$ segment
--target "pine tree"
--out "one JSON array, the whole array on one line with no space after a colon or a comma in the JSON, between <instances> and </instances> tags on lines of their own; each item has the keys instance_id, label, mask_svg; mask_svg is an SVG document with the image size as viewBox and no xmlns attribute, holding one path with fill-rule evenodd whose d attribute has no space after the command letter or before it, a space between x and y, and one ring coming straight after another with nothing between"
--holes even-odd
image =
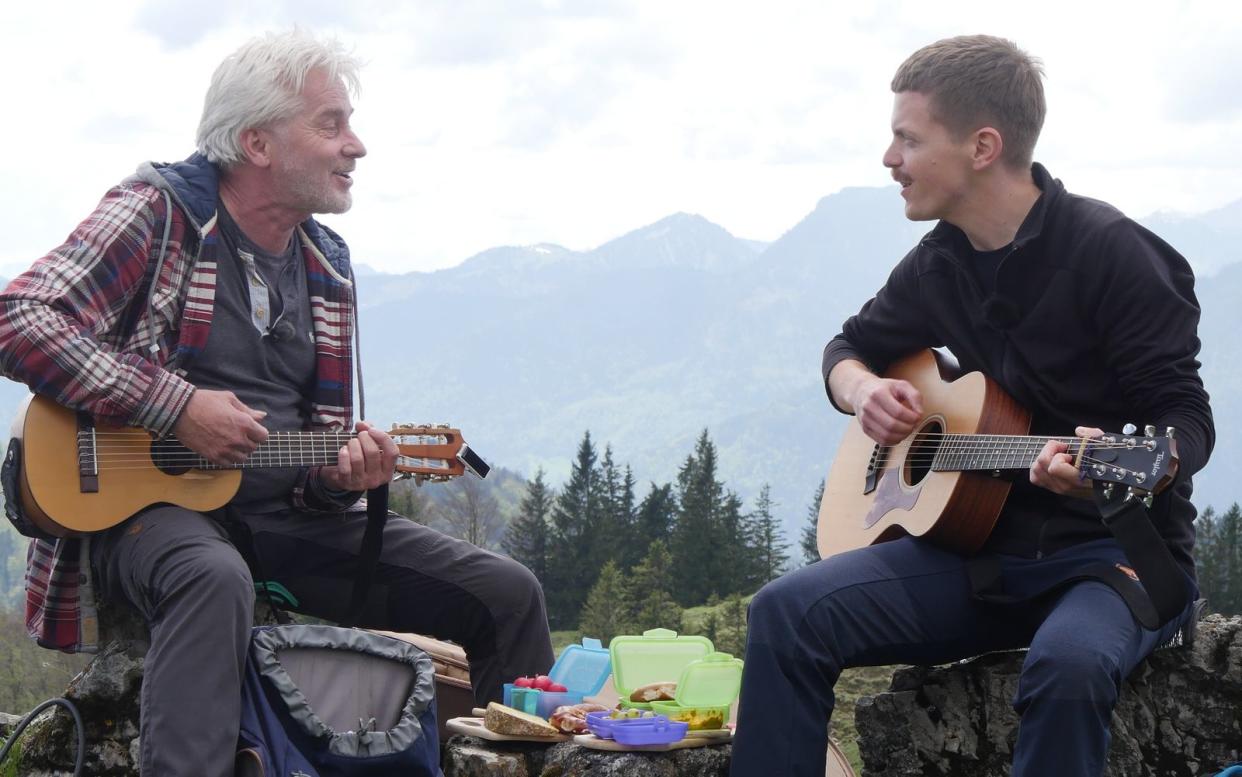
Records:
<instances>
[{"instance_id":1,"label":"pine tree","mask_svg":"<svg viewBox=\"0 0 1242 777\"><path fill-rule=\"evenodd\" d=\"M555 629L573 628L578 623L580 610L585 599L589 584L598 577L599 567L593 565L589 550L592 546L591 530L598 522L599 485L595 450L588 430L584 435L568 480L557 497L552 511L548 575L544 588L550 625Z\"/></svg>"},{"instance_id":2,"label":"pine tree","mask_svg":"<svg viewBox=\"0 0 1242 777\"><path fill-rule=\"evenodd\" d=\"M607 646L613 637L630 632L633 628L631 624L631 606L623 577L616 563L610 560L603 567L596 582L587 595L579 627L584 636L598 638Z\"/></svg>"},{"instance_id":3,"label":"pine tree","mask_svg":"<svg viewBox=\"0 0 1242 777\"><path fill-rule=\"evenodd\" d=\"M805 566L819 561L820 557L817 544L818 519L819 511L826 484L821 480L811 503L808 508L806 520L801 531L799 546L801 553L801 565Z\"/></svg>"},{"instance_id":4,"label":"pine tree","mask_svg":"<svg viewBox=\"0 0 1242 777\"><path fill-rule=\"evenodd\" d=\"M599 570L609 560L616 560L619 567L628 567L627 560L623 558L623 549L628 539L629 521L628 516L624 515L622 478L614 460L611 446L607 444L598 471L598 498L595 524L589 527L590 548L588 552L593 566Z\"/></svg>"},{"instance_id":5,"label":"pine tree","mask_svg":"<svg viewBox=\"0 0 1242 777\"><path fill-rule=\"evenodd\" d=\"M753 545L754 531L748 516L743 514L741 499L732 491L724 491L718 514L715 520L715 529L718 545L713 569L719 592L729 594L753 591L753 585L758 576L758 558Z\"/></svg>"},{"instance_id":6,"label":"pine tree","mask_svg":"<svg viewBox=\"0 0 1242 777\"><path fill-rule=\"evenodd\" d=\"M720 650L719 643L721 623L720 617L716 609L711 609L708 612L701 626L700 635L705 637L711 641L716 649Z\"/></svg>"},{"instance_id":7,"label":"pine tree","mask_svg":"<svg viewBox=\"0 0 1242 777\"><path fill-rule=\"evenodd\" d=\"M1220 591L1215 610L1225 615L1242 614L1242 510L1236 502L1218 519L1218 558L1220 581Z\"/></svg>"},{"instance_id":8,"label":"pine tree","mask_svg":"<svg viewBox=\"0 0 1242 777\"><path fill-rule=\"evenodd\" d=\"M789 560L788 544L778 521L772 511L774 503L771 498L770 484L764 483L756 500L755 508L750 517L752 537L750 543L755 557L757 576L748 590L753 591L784 573Z\"/></svg>"},{"instance_id":9,"label":"pine tree","mask_svg":"<svg viewBox=\"0 0 1242 777\"><path fill-rule=\"evenodd\" d=\"M1223 561L1221 557L1221 542L1219 524L1214 509L1209 506L1195 520L1196 543L1195 548L1196 574L1201 595L1207 602L1208 608L1213 612L1221 612L1220 606L1224 596L1226 587L1223 572Z\"/></svg>"},{"instance_id":10,"label":"pine tree","mask_svg":"<svg viewBox=\"0 0 1242 777\"><path fill-rule=\"evenodd\" d=\"M634 628L639 632L654 628L680 629L683 612L671 593L674 585L673 559L663 542L657 541L651 544L644 559L630 571L627 587L629 600L632 604L634 615Z\"/></svg>"},{"instance_id":11,"label":"pine tree","mask_svg":"<svg viewBox=\"0 0 1242 777\"><path fill-rule=\"evenodd\" d=\"M685 606L693 606L705 601L709 594L723 589L724 569L721 517L725 498L723 484L716 480L716 450L705 428L697 441L694 453L688 456L679 471L677 481L679 510L670 540L670 549L675 560L675 582L674 593L679 603Z\"/></svg>"},{"instance_id":12,"label":"pine tree","mask_svg":"<svg viewBox=\"0 0 1242 777\"><path fill-rule=\"evenodd\" d=\"M620 496L615 506L615 515L614 522L619 531L619 546L617 555L620 566L624 569L631 568L640 561L643 548L648 547L649 543L641 542L637 536L637 525L638 521L635 488L636 483L631 467L627 463L622 477Z\"/></svg>"},{"instance_id":13,"label":"pine tree","mask_svg":"<svg viewBox=\"0 0 1242 777\"><path fill-rule=\"evenodd\" d=\"M505 552L532 571L542 583L547 582L549 556L549 538L550 530L549 519L555 495L546 484L544 471L540 468L533 479L527 483L526 491L520 503L518 516L509 524L502 545Z\"/></svg>"},{"instance_id":14,"label":"pine tree","mask_svg":"<svg viewBox=\"0 0 1242 777\"><path fill-rule=\"evenodd\" d=\"M719 635L714 644L718 651L729 653L736 657L744 657L747 632L747 607L742 596L737 593L726 598L721 609Z\"/></svg>"},{"instance_id":15,"label":"pine tree","mask_svg":"<svg viewBox=\"0 0 1242 777\"><path fill-rule=\"evenodd\" d=\"M676 499L672 491L672 483L667 483L662 486L651 483L649 492L643 499L637 510L635 530L640 551L649 547L652 542L661 541L667 544L670 540L677 510Z\"/></svg>"}]
</instances>

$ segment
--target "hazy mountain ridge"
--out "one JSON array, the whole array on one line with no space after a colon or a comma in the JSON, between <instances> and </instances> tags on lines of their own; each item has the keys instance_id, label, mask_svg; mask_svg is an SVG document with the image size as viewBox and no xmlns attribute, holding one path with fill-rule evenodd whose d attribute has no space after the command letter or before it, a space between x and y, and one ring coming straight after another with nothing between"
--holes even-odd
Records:
<instances>
[{"instance_id":1,"label":"hazy mountain ridge","mask_svg":"<svg viewBox=\"0 0 1242 777\"><path fill-rule=\"evenodd\" d=\"M583 252L549 244L490 248L449 269L393 275L367 269L358 273L368 415L374 422L449 422L460 427L473 447L492 462L530 475L542 465L555 486L562 482L584 430L613 447L615 460L632 465L640 484L671 480L705 426L719 448L721 477L748 500L768 481L792 539L847 420L828 406L820 374L821 347L882 283L894 265L931 225L906 221L896 187L847 189L821 199L812 211L771 244L741 239L698 215L676 214ZM1242 326L1242 265L1230 257L1232 237L1183 246L1185 235L1228 235L1242 201L1200 217L1159 215L1143 221L1200 266L1204 380L1212 394L1219 436L1211 465L1197 480L1197 502L1222 506L1241 497L1231 482L1242 461L1242 448L1226 434L1242 416L1242 346L1232 337ZM0 380L0 403L13 408L25 389Z\"/></svg>"},{"instance_id":2,"label":"hazy mountain ridge","mask_svg":"<svg viewBox=\"0 0 1242 777\"><path fill-rule=\"evenodd\" d=\"M412 275L429 284L399 303L416 318L440 319L453 308L459 325L436 342L400 343L394 303L367 306L363 328L387 355L411 348L406 372L369 361L368 375L385 374L388 386L410 381L402 396L393 396L370 379L370 406L387 416L429 411L459 423L477 449L529 474L540 465L559 483L584 429L614 446L616 459L632 464L640 481L672 479L700 429L707 427L719 446L722 478L748 498L769 481L789 528L799 523L818 479L825 473L846 419L829 408L818 369L823 345L884 281L891 268L931 225L905 221L895 187L847 189L822 199L813 211L761 251L701 218L679 213L585 252L533 268L518 261L480 274L473 259L456 271ZM1242 364L1226 334L1242 326L1242 318L1231 302L1242 286L1242 265L1203 273L1199 286L1203 306L1204 376L1215 401L1218 428L1233 419L1232 397L1242 377L1234 365ZM1230 488L1234 444L1222 436L1211 466L1198 480L1201 504L1219 504L1239 498ZM1202 227L1193 217L1179 219L1178 234ZM362 280L362 298L371 293L369 279Z\"/></svg>"}]
</instances>

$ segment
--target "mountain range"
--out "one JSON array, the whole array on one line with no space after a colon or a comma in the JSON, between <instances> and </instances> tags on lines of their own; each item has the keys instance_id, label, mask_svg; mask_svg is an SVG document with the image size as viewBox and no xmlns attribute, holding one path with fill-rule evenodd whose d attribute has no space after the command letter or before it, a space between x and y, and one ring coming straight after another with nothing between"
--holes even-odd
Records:
<instances>
[{"instance_id":1,"label":"mountain range","mask_svg":"<svg viewBox=\"0 0 1242 777\"><path fill-rule=\"evenodd\" d=\"M529 476L542 466L553 485L562 483L584 432L632 467L644 494L648 483L672 480L704 428L718 447L721 478L748 501L768 482L792 541L820 480L825 475L847 419L828 406L820 374L820 351L845 319L878 289L892 267L930 226L905 220L896 188L848 188L826 198L771 244L740 238L700 216L680 212L585 252L550 244L491 248L448 270L393 275L360 268L358 279L367 412L373 422L452 422L483 457ZM1242 448L1225 433L1242 414L1242 350L1233 335L1242 329L1242 311L1233 303L1242 293L1242 269L1231 249L1242 235L1242 200L1219 210L1194 216L1157 214L1142 221L1185 254L1199 275L1203 377L1213 398L1219 440L1212 461L1196 481L1196 502L1221 507L1242 498L1233 483ZM21 388L9 383L0 388L0 401L11 407Z\"/></svg>"}]
</instances>

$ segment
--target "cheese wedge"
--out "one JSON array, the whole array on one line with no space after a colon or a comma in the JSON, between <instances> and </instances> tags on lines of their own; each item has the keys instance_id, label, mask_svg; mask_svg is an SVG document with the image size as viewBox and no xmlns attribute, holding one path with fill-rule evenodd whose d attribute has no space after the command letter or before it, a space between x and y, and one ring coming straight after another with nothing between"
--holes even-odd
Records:
<instances>
[{"instance_id":1,"label":"cheese wedge","mask_svg":"<svg viewBox=\"0 0 1242 777\"><path fill-rule=\"evenodd\" d=\"M495 733L513 736L556 737L560 732L543 718L511 708L495 702L490 702L485 712L484 727Z\"/></svg>"}]
</instances>

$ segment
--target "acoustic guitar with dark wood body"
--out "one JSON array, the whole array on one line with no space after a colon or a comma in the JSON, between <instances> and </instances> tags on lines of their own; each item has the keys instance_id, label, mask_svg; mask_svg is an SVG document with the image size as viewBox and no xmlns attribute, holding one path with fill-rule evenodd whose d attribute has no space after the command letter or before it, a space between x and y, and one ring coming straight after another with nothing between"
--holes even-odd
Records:
<instances>
[{"instance_id":1,"label":"acoustic guitar with dark wood body","mask_svg":"<svg viewBox=\"0 0 1242 777\"><path fill-rule=\"evenodd\" d=\"M1012 470L1028 470L1050 438L1028 435L1031 415L984 374L975 371L953 379L948 362L935 351L922 351L893 364L883 377L910 381L922 394L924 414L909 437L892 446L880 445L866 435L857 420L851 419L827 478L817 524L817 546L822 557L909 535L922 536L945 548L966 554L979 550L993 529L1010 488L1010 481L1000 476ZM1110 433L1098 438L1059 437L1086 478L1127 487L1133 493L1152 495L1171 483L1176 452L1172 428L1160 436L1149 426L1143 435Z\"/></svg>"},{"instance_id":2,"label":"acoustic guitar with dark wood body","mask_svg":"<svg viewBox=\"0 0 1242 777\"><path fill-rule=\"evenodd\" d=\"M355 434L351 432L273 432L243 463L225 466L212 464L171 437L157 439L141 428L95 425L87 415L71 411L42 396L33 394L20 408L13 425L13 437L21 448L18 481L20 504L25 515L38 529L57 537L101 531L119 523L140 510L158 503L169 503L199 512L224 506L239 489L243 469L336 465L338 452ZM387 433L395 438L398 450L397 474L421 480L446 480L471 471L483 478L491 468L463 442L460 431L446 426L395 425Z\"/></svg>"}]
</instances>

